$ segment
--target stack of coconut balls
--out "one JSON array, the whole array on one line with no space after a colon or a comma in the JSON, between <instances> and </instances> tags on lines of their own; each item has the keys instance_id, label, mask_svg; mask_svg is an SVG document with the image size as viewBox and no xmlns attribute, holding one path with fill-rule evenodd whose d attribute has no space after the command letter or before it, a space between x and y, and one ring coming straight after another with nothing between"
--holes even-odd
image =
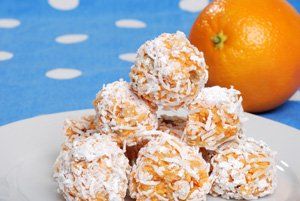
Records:
<instances>
[{"instance_id":1,"label":"stack of coconut balls","mask_svg":"<svg viewBox=\"0 0 300 201\"><path fill-rule=\"evenodd\" d=\"M163 34L152 40L146 42L139 49L135 61L130 73L131 82L121 80L108 84L101 89L94 101L95 115L85 116L78 120L66 120L64 129L65 139L54 167L54 177L58 184L59 191L66 200L85 201L120 201L125 199L126 194L139 201L166 201L170 200L175 201L183 200L196 201L206 200L207 194L218 196L228 199L255 199L273 193L276 186L274 152L264 143L244 136L242 126L243 116L242 99L239 91L232 88L210 87L204 87L208 77L208 73L203 54L193 46L181 31L174 34Z\"/></svg>"}]
</instances>

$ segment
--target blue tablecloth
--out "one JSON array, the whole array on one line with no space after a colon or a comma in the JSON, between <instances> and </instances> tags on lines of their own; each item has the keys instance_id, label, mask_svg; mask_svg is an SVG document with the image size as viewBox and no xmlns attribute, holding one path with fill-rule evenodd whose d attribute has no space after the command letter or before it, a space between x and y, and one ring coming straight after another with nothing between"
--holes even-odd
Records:
<instances>
[{"instance_id":1,"label":"blue tablecloth","mask_svg":"<svg viewBox=\"0 0 300 201\"><path fill-rule=\"evenodd\" d=\"M91 108L91 103L97 91L106 83L114 81L120 78L127 80L133 55L136 50L145 40L153 38L163 32L173 32L180 30L188 33L191 26L199 11L207 4L209 0L134 0L44 0L0 0L0 125L25 118L43 114L87 108ZM300 91L284 105L273 111L260 115L300 129ZM290 0L291 4L299 10L300 6L299 0Z\"/></svg>"}]
</instances>

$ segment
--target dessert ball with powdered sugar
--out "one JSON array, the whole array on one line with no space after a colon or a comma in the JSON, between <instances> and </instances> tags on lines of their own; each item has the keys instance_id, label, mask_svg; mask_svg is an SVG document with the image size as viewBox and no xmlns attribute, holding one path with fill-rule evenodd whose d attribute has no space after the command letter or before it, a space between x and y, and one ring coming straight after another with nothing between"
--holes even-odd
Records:
<instances>
[{"instance_id":1,"label":"dessert ball with powdered sugar","mask_svg":"<svg viewBox=\"0 0 300 201\"><path fill-rule=\"evenodd\" d=\"M153 139L144 147L140 151L136 163L133 168L129 178L130 182L129 187L130 195L138 201L151 200L168 200L173 201L180 200L201 201L206 200L206 195L209 191L211 185L211 181L208 174L209 168L209 164L207 164L197 150L188 146L177 138L166 133L161 133L157 138Z\"/></svg>"},{"instance_id":2,"label":"dessert ball with powdered sugar","mask_svg":"<svg viewBox=\"0 0 300 201\"><path fill-rule=\"evenodd\" d=\"M54 167L54 178L58 185L58 189L67 201L76 201L80 200L99 201L108 200L123 201L126 195L126 192L128 185L127 175L129 174L130 168L128 160L125 156L123 151L118 147L116 143L111 140L110 136L106 135L102 135L95 133L96 134L73 135L72 141L66 140L56 161Z\"/></svg>"},{"instance_id":3,"label":"dessert ball with powdered sugar","mask_svg":"<svg viewBox=\"0 0 300 201\"><path fill-rule=\"evenodd\" d=\"M211 189L211 194L215 196L220 196L227 199L244 199L248 200L252 199L256 199L273 193L276 186L276 181L275 154L263 141L256 141L251 138L244 138L238 142L234 141L226 143L219 148L216 155L212 158L211 162L213 170L212 175L215 179Z\"/></svg>"},{"instance_id":4,"label":"dessert ball with powdered sugar","mask_svg":"<svg viewBox=\"0 0 300 201\"><path fill-rule=\"evenodd\" d=\"M198 49L192 45L183 33L179 31L173 34L164 33L153 40L148 41L141 46L138 51L135 63L131 70L130 75L132 88L138 95L144 99L154 108L161 107L165 109L174 109L183 107L190 103L204 86L208 78L208 74L207 67L204 60L203 53L198 51Z\"/></svg>"},{"instance_id":5,"label":"dessert ball with powdered sugar","mask_svg":"<svg viewBox=\"0 0 300 201\"><path fill-rule=\"evenodd\" d=\"M216 150L218 146L225 142L239 138L241 134L241 124L244 119L243 115L242 100L239 91L232 88L224 88L217 86L213 87L206 87L199 93L197 97L189 106L189 111L187 123L184 132L184 136L183 138L186 143L191 146L203 147L209 150Z\"/></svg>"},{"instance_id":6,"label":"dessert ball with powdered sugar","mask_svg":"<svg viewBox=\"0 0 300 201\"><path fill-rule=\"evenodd\" d=\"M96 97L94 101L94 105L96 113L96 126L98 130L102 133L111 135L112 139L117 142L121 147L125 144L129 146L133 146L137 145L142 136L138 135L143 131L151 130L157 128L158 120L155 113L153 113L148 105L134 93L132 92L129 84L122 80L121 80L108 84L102 88Z\"/></svg>"}]
</instances>

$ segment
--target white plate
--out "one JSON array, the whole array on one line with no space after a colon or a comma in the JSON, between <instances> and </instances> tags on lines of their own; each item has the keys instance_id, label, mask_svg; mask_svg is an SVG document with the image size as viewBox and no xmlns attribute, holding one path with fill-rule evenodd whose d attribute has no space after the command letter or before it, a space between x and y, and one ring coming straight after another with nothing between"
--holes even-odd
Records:
<instances>
[{"instance_id":1,"label":"white plate","mask_svg":"<svg viewBox=\"0 0 300 201\"><path fill-rule=\"evenodd\" d=\"M17 122L0 127L0 201L48 201L63 200L61 196L56 193L56 185L52 179L52 166L59 152L60 146L63 140L62 131L63 120L68 117L73 118L78 118L83 114L92 112L92 110L83 110L79 111L74 111L41 116ZM259 200L286 201L300 201L300 159L299 155L300 145L300 131L276 122L253 115L247 114L249 120L245 124L246 134L257 139L262 139L278 152L278 187L274 195ZM219 198L209 198L208 200L212 201L223 200Z\"/></svg>"}]
</instances>

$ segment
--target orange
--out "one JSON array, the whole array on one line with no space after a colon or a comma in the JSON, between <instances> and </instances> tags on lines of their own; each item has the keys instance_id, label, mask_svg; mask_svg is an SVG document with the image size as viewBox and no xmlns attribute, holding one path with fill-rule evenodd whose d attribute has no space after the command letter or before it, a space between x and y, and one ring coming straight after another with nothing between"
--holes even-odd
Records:
<instances>
[{"instance_id":1,"label":"orange","mask_svg":"<svg viewBox=\"0 0 300 201\"><path fill-rule=\"evenodd\" d=\"M198 47L199 51L203 51L209 68L209 77L208 86L218 85L226 87L233 86L242 92L244 110L251 112L262 112L275 108L283 103L296 91L300 84L300 15L284 0L214 0L200 13L191 30L190 37L191 43Z\"/></svg>"}]
</instances>

